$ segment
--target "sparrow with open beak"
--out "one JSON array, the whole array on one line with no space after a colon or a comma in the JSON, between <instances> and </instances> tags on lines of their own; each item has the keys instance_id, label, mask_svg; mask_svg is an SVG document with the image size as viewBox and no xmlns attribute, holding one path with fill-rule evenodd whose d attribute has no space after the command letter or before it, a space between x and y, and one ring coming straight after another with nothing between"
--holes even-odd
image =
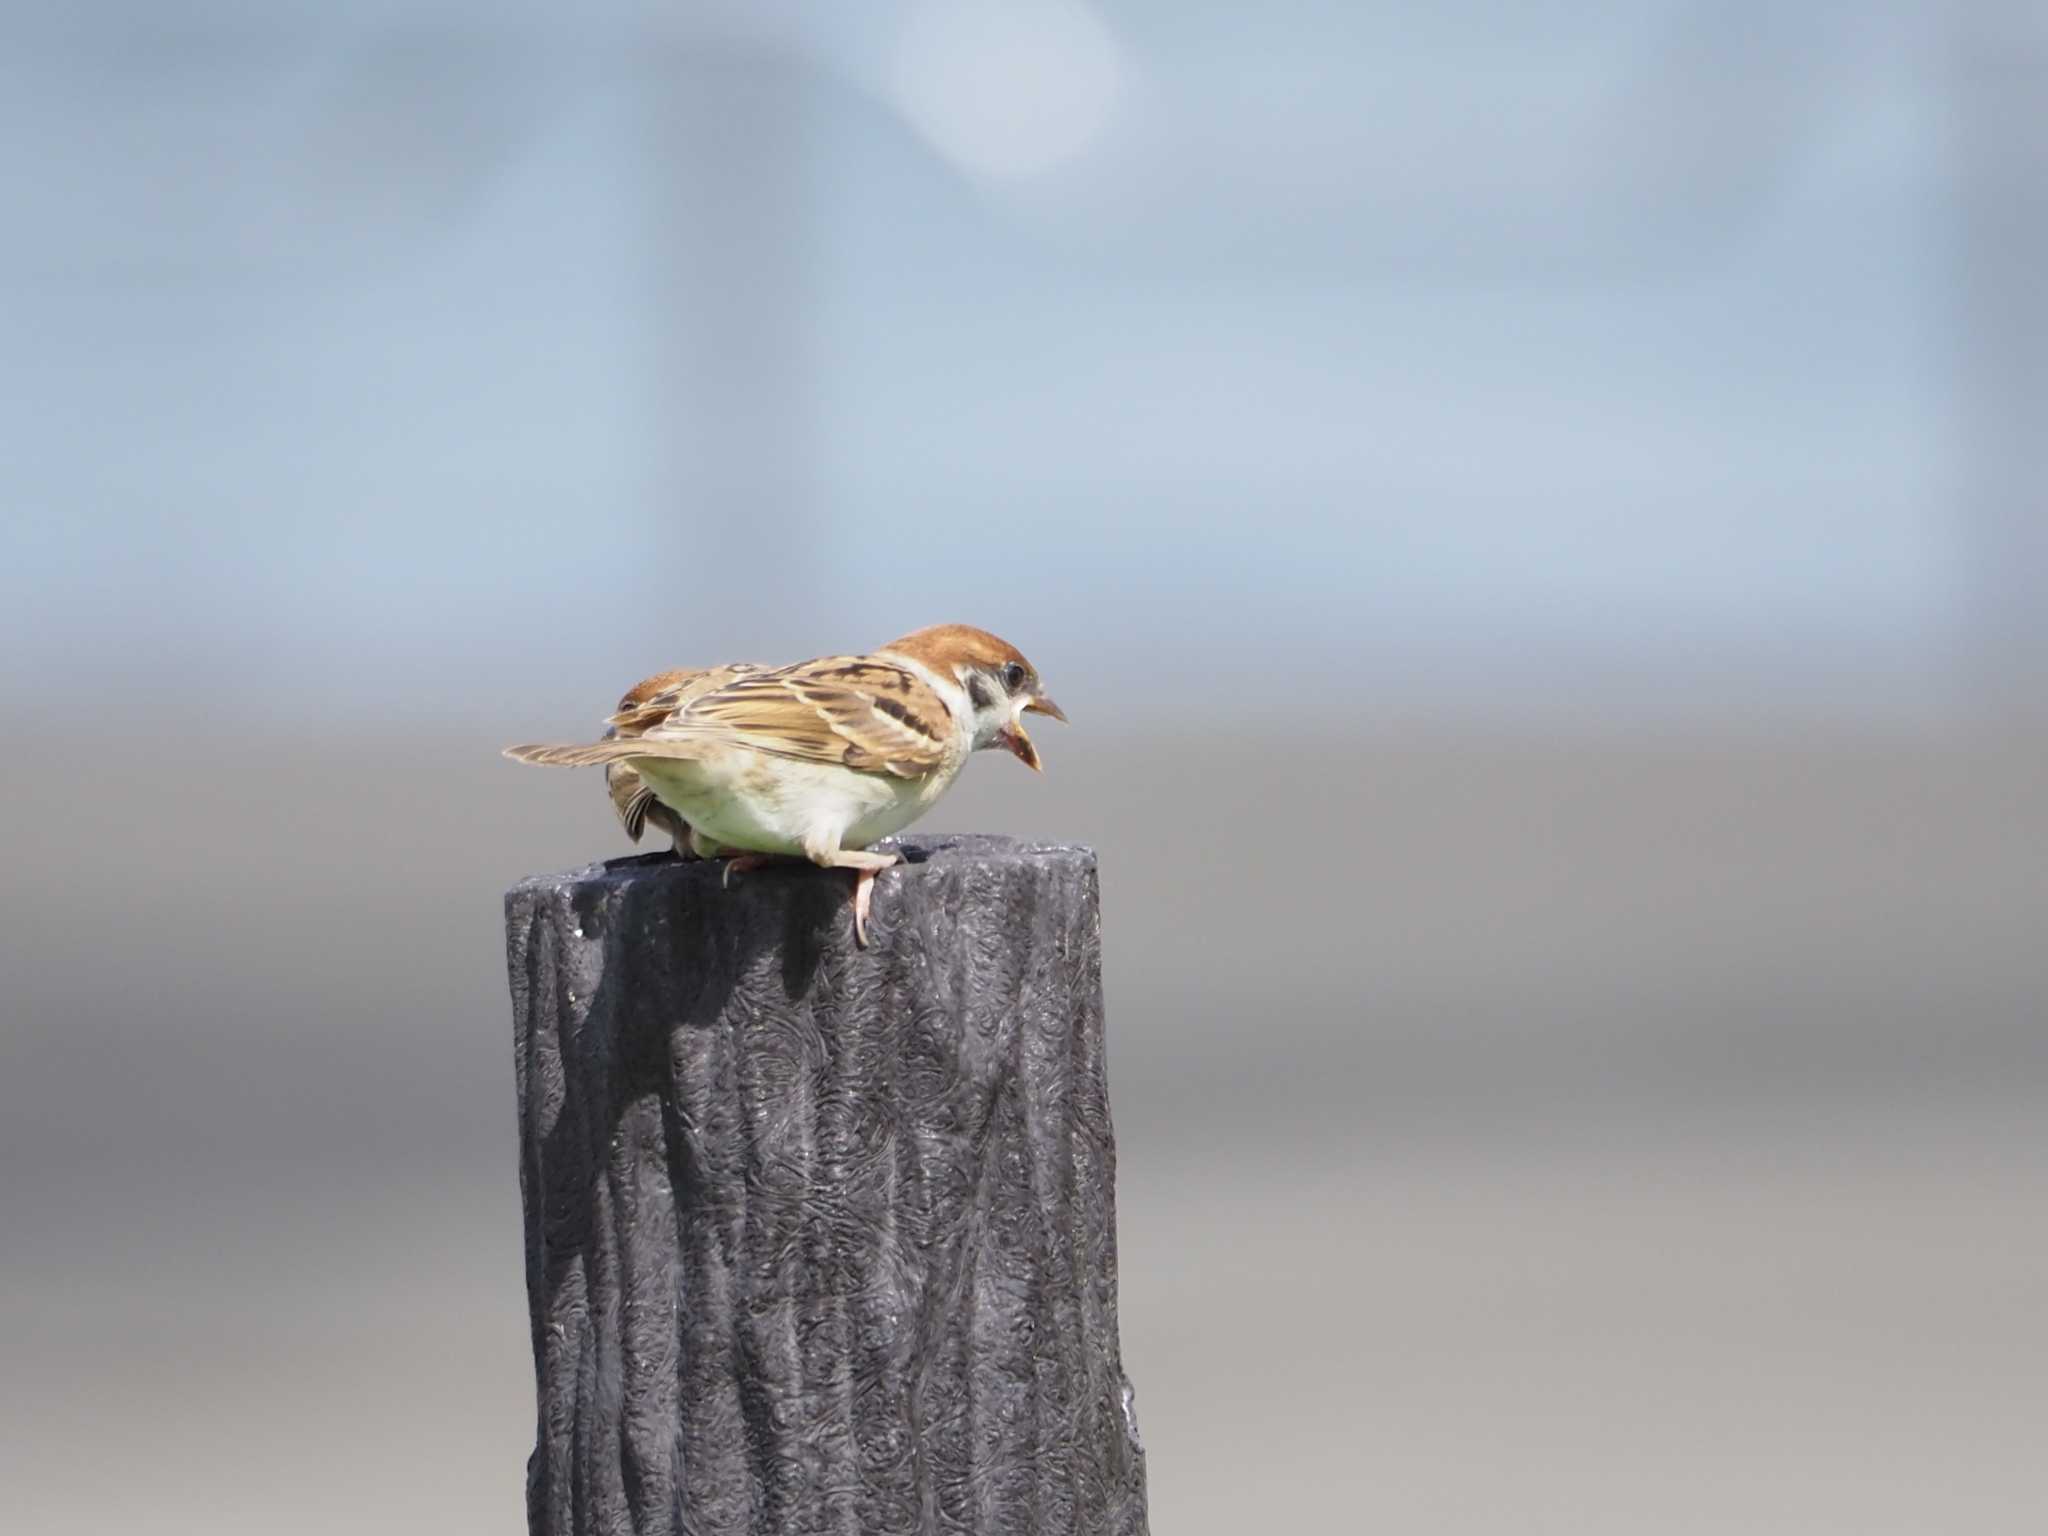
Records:
<instances>
[{"instance_id":1,"label":"sparrow with open beak","mask_svg":"<svg viewBox=\"0 0 2048 1536\"><path fill-rule=\"evenodd\" d=\"M910 825L940 798L975 750L1000 746L1037 771L1042 763L1021 719L1028 712L1066 720L1021 652L992 634L962 624L916 630L867 656L831 656L769 671L739 665L714 682L699 672L642 697L612 717L608 739L582 745L511 747L505 755L533 764L624 764L687 831L691 847L700 854L801 856L820 866L855 870L855 937L864 946L875 876L899 859L870 845Z\"/></svg>"}]
</instances>

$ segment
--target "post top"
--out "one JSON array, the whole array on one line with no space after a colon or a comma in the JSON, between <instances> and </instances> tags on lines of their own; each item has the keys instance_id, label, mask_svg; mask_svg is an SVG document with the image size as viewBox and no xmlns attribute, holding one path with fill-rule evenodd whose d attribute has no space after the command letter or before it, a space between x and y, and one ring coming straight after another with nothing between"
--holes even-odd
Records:
<instances>
[{"instance_id":1,"label":"post top","mask_svg":"<svg viewBox=\"0 0 2048 1536\"><path fill-rule=\"evenodd\" d=\"M927 833L888 838L874 845L881 850L898 852L907 866L992 866L1020 863L1086 868L1095 864L1095 850L1083 844L1037 842L990 834ZM571 869L528 876L513 884L507 896L532 895L569 888L588 889L618 888L647 878L719 881L720 860L681 860L665 852L617 857Z\"/></svg>"}]
</instances>

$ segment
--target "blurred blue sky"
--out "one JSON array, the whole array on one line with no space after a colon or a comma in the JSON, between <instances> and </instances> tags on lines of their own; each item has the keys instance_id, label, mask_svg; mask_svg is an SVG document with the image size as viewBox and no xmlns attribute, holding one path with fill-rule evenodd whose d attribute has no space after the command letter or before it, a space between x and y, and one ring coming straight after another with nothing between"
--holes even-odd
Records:
<instances>
[{"instance_id":1,"label":"blurred blue sky","mask_svg":"<svg viewBox=\"0 0 2048 1536\"><path fill-rule=\"evenodd\" d=\"M961 616L1013 634L1087 707L1122 708L1138 678L1260 678L1262 706L1292 712L1338 668L1359 710L1938 713L1954 704L2011 529L2038 511L2038 459L1994 431L1990 498L1964 485L1977 357L1958 294L1957 38L2037 25L1997 4L1525 6L897 5L852 11L781 6L286 5L214 2L8 13L0 64L0 418L9 557L0 563L10 707L45 710L109 667L155 681L168 710L561 720L562 701L677 661L857 646L926 620Z\"/></svg>"}]
</instances>

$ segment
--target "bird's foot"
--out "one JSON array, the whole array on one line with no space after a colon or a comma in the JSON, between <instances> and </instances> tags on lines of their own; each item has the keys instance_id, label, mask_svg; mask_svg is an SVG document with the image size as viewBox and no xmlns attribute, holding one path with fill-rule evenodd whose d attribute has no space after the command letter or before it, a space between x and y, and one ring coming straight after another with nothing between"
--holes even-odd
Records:
<instances>
[{"instance_id":1,"label":"bird's foot","mask_svg":"<svg viewBox=\"0 0 2048 1536\"><path fill-rule=\"evenodd\" d=\"M863 862L853 866L855 871L854 902L854 921L857 947L864 948L868 945L867 927L872 905L874 884L879 872L900 862L900 856L893 854L868 854L863 856Z\"/></svg>"},{"instance_id":2,"label":"bird's foot","mask_svg":"<svg viewBox=\"0 0 2048 1536\"><path fill-rule=\"evenodd\" d=\"M872 904L874 879L879 872L901 862L900 855L892 851L840 848L835 839L806 842L806 855L821 868L845 868L855 871L854 902L854 921L857 946L867 947L867 926Z\"/></svg>"}]
</instances>

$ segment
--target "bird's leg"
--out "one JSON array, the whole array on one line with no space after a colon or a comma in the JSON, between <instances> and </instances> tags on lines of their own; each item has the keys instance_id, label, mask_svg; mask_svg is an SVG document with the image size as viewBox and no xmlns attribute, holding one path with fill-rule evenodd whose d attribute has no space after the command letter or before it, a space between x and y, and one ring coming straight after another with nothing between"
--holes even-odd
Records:
<instances>
[{"instance_id":1,"label":"bird's leg","mask_svg":"<svg viewBox=\"0 0 2048 1536\"><path fill-rule=\"evenodd\" d=\"M857 946L865 948L867 944L867 925L872 903L873 884L879 872L900 862L900 856L894 853L838 848L835 838L831 843L806 843L806 854L813 862L824 868L848 868L855 871L854 914Z\"/></svg>"},{"instance_id":2,"label":"bird's leg","mask_svg":"<svg viewBox=\"0 0 2048 1536\"><path fill-rule=\"evenodd\" d=\"M731 876L736 873L746 873L772 861L772 856L732 849L698 829L683 823L676 850L678 857L702 860L718 858L725 860L721 873L721 888L729 888Z\"/></svg>"},{"instance_id":3,"label":"bird's leg","mask_svg":"<svg viewBox=\"0 0 2048 1536\"><path fill-rule=\"evenodd\" d=\"M898 862L895 855L884 855L877 863L852 866L855 871L854 902L854 918L857 947L867 948L867 927L872 905L874 883L880 871Z\"/></svg>"}]
</instances>

